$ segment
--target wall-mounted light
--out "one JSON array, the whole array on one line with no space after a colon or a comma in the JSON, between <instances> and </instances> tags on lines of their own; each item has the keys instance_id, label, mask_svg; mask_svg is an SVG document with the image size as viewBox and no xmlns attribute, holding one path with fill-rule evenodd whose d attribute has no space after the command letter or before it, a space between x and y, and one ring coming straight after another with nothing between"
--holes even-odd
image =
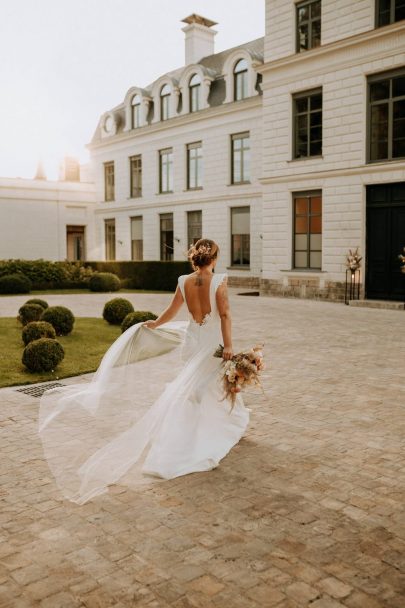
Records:
<instances>
[{"instance_id":1,"label":"wall-mounted light","mask_svg":"<svg viewBox=\"0 0 405 608\"><path fill-rule=\"evenodd\" d=\"M174 240L179 243L180 243L180 238L176 237L174 237Z\"/></svg>"},{"instance_id":2,"label":"wall-mounted light","mask_svg":"<svg viewBox=\"0 0 405 608\"><path fill-rule=\"evenodd\" d=\"M123 241L119 240L118 241L118 242L121 246L123 243Z\"/></svg>"},{"instance_id":3,"label":"wall-mounted light","mask_svg":"<svg viewBox=\"0 0 405 608\"><path fill-rule=\"evenodd\" d=\"M259 234L260 239L263 239L263 234Z\"/></svg>"}]
</instances>

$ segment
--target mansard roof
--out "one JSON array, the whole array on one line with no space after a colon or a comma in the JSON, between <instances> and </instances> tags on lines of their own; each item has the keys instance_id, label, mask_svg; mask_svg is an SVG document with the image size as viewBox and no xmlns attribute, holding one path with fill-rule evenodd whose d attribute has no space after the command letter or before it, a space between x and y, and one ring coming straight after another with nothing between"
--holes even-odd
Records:
<instances>
[{"instance_id":1,"label":"mansard roof","mask_svg":"<svg viewBox=\"0 0 405 608\"><path fill-rule=\"evenodd\" d=\"M211 107L220 105L224 102L225 96L225 85L223 77L223 73L224 65L228 57L239 50L248 52L252 59L259 62L263 62L264 54L264 38L262 37L248 42L202 58L196 65L201 65L214 78L209 99L209 104ZM102 120L108 112L114 113L118 128L117 133L121 131L125 118L125 104L122 102L106 112L100 119L90 143L97 143L101 141L101 130ZM166 77L176 82L179 82L182 74L188 66L186 65L161 75L146 87L138 89L146 96L150 96L153 88L156 83Z\"/></svg>"}]
</instances>

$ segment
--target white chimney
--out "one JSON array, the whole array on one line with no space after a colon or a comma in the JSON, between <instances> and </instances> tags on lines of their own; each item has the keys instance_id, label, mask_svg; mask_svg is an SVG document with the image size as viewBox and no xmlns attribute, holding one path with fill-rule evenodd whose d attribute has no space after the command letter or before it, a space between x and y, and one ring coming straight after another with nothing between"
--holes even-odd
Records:
<instances>
[{"instance_id":1,"label":"white chimney","mask_svg":"<svg viewBox=\"0 0 405 608\"><path fill-rule=\"evenodd\" d=\"M214 54L214 37L218 32L210 28L217 23L196 14L193 14L181 21L187 23L187 26L182 29L185 34L185 65L197 63L204 57Z\"/></svg>"}]
</instances>

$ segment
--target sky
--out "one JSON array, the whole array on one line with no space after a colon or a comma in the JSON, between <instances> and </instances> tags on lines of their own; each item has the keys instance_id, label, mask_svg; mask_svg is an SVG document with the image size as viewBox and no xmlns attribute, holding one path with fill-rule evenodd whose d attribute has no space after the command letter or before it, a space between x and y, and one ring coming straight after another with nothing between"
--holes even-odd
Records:
<instances>
[{"instance_id":1,"label":"sky","mask_svg":"<svg viewBox=\"0 0 405 608\"><path fill-rule=\"evenodd\" d=\"M101 114L123 101L126 92L132 86L145 86L164 73L184 65L184 37L182 19L194 12L218 22L215 52L264 36L264 0L0 0L0 152L0 176L33 178L39 159L43 162L48 179L57 179L59 163L65 155L75 156L82 162L88 162L89 154L85 146L91 139Z\"/></svg>"}]
</instances>

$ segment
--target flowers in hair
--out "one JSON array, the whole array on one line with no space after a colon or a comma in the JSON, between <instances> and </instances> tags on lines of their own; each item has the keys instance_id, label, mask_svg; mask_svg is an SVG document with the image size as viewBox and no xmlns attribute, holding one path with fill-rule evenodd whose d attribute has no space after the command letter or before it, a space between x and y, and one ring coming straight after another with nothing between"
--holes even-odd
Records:
<instances>
[{"instance_id":1,"label":"flowers in hair","mask_svg":"<svg viewBox=\"0 0 405 608\"><path fill-rule=\"evenodd\" d=\"M239 353L235 355L229 360L224 362L224 372L222 378L222 383L226 399L230 400L233 408L235 404L237 394L246 386L261 386L259 375L261 371L265 369L263 353L263 345L256 345L250 349ZM224 347L220 344L214 353L214 357L222 358Z\"/></svg>"}]
</instances>

